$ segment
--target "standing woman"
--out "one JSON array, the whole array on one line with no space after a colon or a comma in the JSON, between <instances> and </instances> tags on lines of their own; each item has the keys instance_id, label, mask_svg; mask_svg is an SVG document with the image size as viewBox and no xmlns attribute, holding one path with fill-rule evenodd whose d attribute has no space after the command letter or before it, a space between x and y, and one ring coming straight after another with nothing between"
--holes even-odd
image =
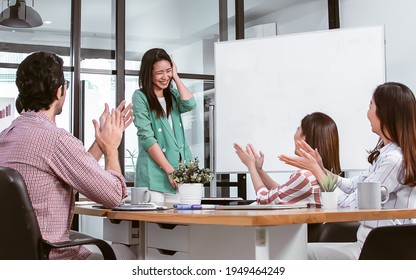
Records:
<instances>
[{"instance_id":1,"label":"standing woman","mask_svg":"<svg viewBox=\"0 0 416 280\"><path fill-rule=\"evenodd\" d=\"M177 185L169 176L179 165L180 161L186 162L193 158L185 137L181 114L192 110L196 105L194 97L178 76L177 69L175 64L165 50L158 48L154 48L147 51L143 56L140 69L139 82L140 89L136 90L132 96L134 123L137 128L139 151L136 168L135 187L148 187L152 195L152 202L165 202L178 203ZM177 89L172 87L172 80L175 82Z\"/></svg>"},{"instance_id":2,"label":"standing woman","mask_svg":"<svg viewBox=\"0 0 416 280\"><path fill-rule=\"evenodd\" d=\"M354 199L348 200L355 205L357 182L378 181L389 189L389 199L381 208L388 209L416 208L416 103L415 96L407 86L394 82L389 82L378 86L373 94L367 115L373 132L379 136L379 141L373 150L369 152L368 160L371 165L368 170L353 178L339 178L337 184L339 188ZM357 233L357 243L309 243L308 248L308 259L358 259L364 242L369 233L374 227L415 223L415 219L396 219L386 220L362 221ZM311 148L303 141L299 150L300 158L285 156L280 156L280 159L289 164L310 170L318 178L322 178L325 168L320 159L319 153Z\"/></svg>"}]
</instances>

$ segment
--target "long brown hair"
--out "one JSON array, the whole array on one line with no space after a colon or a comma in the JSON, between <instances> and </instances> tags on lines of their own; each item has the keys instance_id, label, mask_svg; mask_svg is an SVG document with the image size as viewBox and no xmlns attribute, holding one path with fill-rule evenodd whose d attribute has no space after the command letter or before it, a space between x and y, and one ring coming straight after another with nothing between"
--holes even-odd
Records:
<instances>
[{"instance_id":1,"label":"long brown hair","mask_svg":"<svg viewBox=\"0 0 416 280\"><path fill-rule=\"evenodd\" d=\"M403 156L402 168L400 174L399 182L406 185L412 186L416 186L416 174L415 172L416 164L416 101L413 92L405 85L395 82L387 82L377 87L373 94L373 98L376 106L376 115L380 122L381 131L386 138L392 142L396 143L401 148ZM376 160L380 153L380 149L385 145L380 137L375 148L369 153L368 160L371 164Z\"/></svg>"},{"instance_id":2,"label":"long brown hair","mask_svg":"<svg viewBox=\"0 0 416 280\"><path fill-rule=\"evenodd\" d=\"M163 60L169 61L172 66L172 61L170 57L164 49L154 48L147 51L142 57L139 78L139 83L140 89L145 95L149 103L150 109L156 112L157 118L160 118L165 115L165 113L157 98L156 94L154 93L153 76L153 67L156 62ZM171 80L169 86L163 90L163 94L166 102L166 116L169 117L172 107L172 94L170 90L171 86Z\"/></svg>"},{"instance_id":3,"label":"long brown hair","mask_svg":"<svg viewBox=\"0 0 416 280\"><path fill-rule=\"evenodd\" d=\"M325 114L320 112L314 112L304 117L301 122L301 126L302 132L305 138L305 142L309 144L313 150L317 148L322 158L323 165L335 174L340 174L341 170L339 156L339 138L336 124L332 118Z\"/></svg>"}]
</instances>

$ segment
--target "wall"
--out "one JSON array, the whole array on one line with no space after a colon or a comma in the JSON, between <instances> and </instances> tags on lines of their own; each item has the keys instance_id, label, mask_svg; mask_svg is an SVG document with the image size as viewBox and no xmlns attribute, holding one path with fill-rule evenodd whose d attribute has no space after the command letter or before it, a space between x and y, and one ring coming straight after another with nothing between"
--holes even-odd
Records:
<instances>
[{"instance_id":1,"label":"wall","mask_svg":"<svg viewBox=\"0 0 416 280\"><path fill-rule=\"evenodd\" d=\"M246 28L255 25L274 22L277 26L277 35L314 31L328 29L327 0L314 0L312 1L294 1L276 10L272 10L272 12L260 18L247 22Z\"/></svg>"},{"instance_id":2,"label":"wall","mask_svg":"<svg viewBox=\"0 0 416 280\"><path fill-rule=\"evenodd\" d=\"M377 25L385 24L386 52L386 66L387 80L401 82L407 85L416 93L416 81L415 77L416 69L416 38L414 35L416 27L416 19L415 15L416 5L416 1L412 0L340 0L340 7L341 27L345 27Z\"/></svg>"},{"instance_id":3,"label":"wall","mask_svg":"<svg viewBox=\"0 0 416 280\"><path fill-rule=\"evenodd\" d=\"M340 22L341 28L347 27L370 26L385 24L386 52L386 77L388 81L396 81L401 82L407 85L416 93L416 79L414 78L416 71L416 38L413 31L416 27L416 18L413 13L416 9L416 1L412 0L340 0ZM327 21L325 22L327 15L327 1L304 1L309 3L298 3L283 10L276 11L257 20L248 23L249 26L272 22L276 22L277 26L278 34L282 34L307 31L308 30L319 30L327 28ZM287 179L288 174L279 173L280 174L271 174L279 183ZM248 199L253 199L255 195L249 182L248 187ZM296 16L301 16L297 20Z\"/></svg>"}]
</instances>

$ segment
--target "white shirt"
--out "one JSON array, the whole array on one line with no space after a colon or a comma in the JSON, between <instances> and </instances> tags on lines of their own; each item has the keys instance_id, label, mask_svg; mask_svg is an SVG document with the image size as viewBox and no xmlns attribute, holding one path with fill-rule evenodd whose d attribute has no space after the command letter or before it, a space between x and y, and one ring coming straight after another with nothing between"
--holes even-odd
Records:
<instances>
[{"instance_id":1,"label":"white shirt","mask_svg":"<svg viewBox=\"0 0 416 280\"><path fill-rule=\"evenodd\" d=\"M377 181L386 186L389 192L389 200L381 207L385 209L393 209L416 208L416 187L411 187L401 184L398 177L402 163L403 157L401 149L394 143L389 143L382 148L379 155L368 170L353 178L339 178L337 186L349 196L346 199L339 202L339 206L343 208L357 208L357 182L370 181ZM416 219L396 219L392 220L384 220L362 221L359 229L357 233L357 240L362 244L371 229L376 227L383 226L416 223Z\"/></svg>"},{"instance_id":2,"label":"white shirt","mask_svg":"<svg viewBox=\"0 0 416 280\"><path fill-rule=\"evenodd\" d=\"M166 115L167 109L166 101L164 97L160 97L162 98L158 98L158 100L160 103ZM168 121L170 125L172 130L173 130L173 125L172 120L170 115L169 114Z\"/></svg>"}]
</instances>

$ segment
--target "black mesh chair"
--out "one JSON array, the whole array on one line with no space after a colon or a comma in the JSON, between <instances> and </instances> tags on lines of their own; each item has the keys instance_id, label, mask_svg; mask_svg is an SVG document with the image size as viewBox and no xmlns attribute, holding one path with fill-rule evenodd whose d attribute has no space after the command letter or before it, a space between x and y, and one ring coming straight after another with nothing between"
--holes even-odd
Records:
<instances>
[{"instance_id":1,"label":"black mesh chair","mask_svg":"<svg viewBox=\"0 0 416 280\"><path fill-rule=\"evenodd\" d=\"M352 221L354 222L329 222L323 223L319 230L318 238L318 242L357 242L357 231L360 225L360 222Z\"/></svg>"},{"instance_id":2,"label":"black mesh chair","mask_svg":"<svg viewBox=\"0 0 416 280\"><path fill-rule=\"evenodd\" d=\"M308 243L313 242L319 242L319 237L321 229L323 225L323 223L312 223L314 224L309 224L307 225L308 239Z\"/></svg>"},{"instance_id":3,"label":"black mesh chair","mask_svg":"<svg viewBox=\"0 0 416 280\"><path fill-rule=\"evenodd\" d=\"M324 223L308 224L308 242L356 242L357 240L356 236L358 228L361 224L358 222L326 222Z\"/></svg>"},{"instance_id":4,"label":"black mesh chair","mask_svg":"<svg viewBox=\"0 0 416 280\"><path fill-rule=\"evenodd\" d=\"M362 260L416 260L416 224L409 224L405 225L385 226L372 229L365 240L359 259Z\"/></svg>"},{"instance_id":5,"label":"black mesh chair","mask_svg":"<svg viewBox=\"0 0 416 280\"><path fill-rule=\"evenodd\" d=\"M27 190L25 183L19 172L10 168L0 167L0 213L2 213L2 227L0 231L0 260L25 260L48 259L51 248L61 248L87 244L94 244L100 249L103 255L104 259L115 260L116 258L113 250L109 244L103 240L94 238L90 236L80 239L57 243L51 243L42 239L41 233L39 227Z\"/></svg>"}]
</instances>

